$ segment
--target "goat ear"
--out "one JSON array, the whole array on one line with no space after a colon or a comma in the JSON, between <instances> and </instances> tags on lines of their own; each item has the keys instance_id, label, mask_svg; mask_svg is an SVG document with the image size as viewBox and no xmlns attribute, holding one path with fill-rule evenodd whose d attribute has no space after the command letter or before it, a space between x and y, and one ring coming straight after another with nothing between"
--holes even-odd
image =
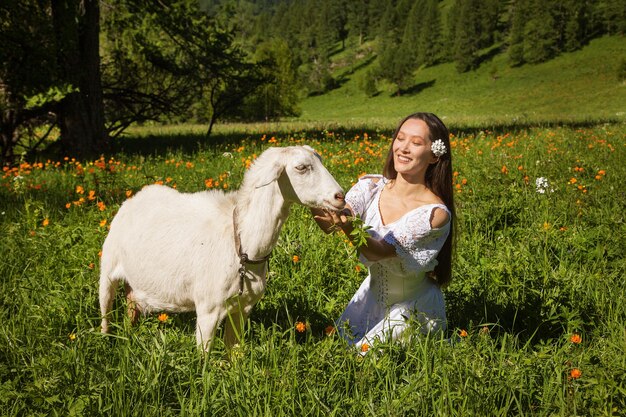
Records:
<instances>
[{"instance_id":1,"label":"goat ear","mask_svg":"<svg viewBox=\"0 0 626 417\"><path fill-rule=\"evenodd\" d=\"M270 171L271 175L271 179L269 179L266 183L272 182L278 180L278 179L285 169L285 165L284 163L274 162L274 163L269 171Z\"/></svg>"},{"instance_id":2,"label":"goat ear","mask_svg":"<svg viewBox=\"0 0 626 417\"><path fill-rule=\"evenodd\" d=\"M285 163L284 158L289 157L284 154L283 148L268 148L261 156L259 159L263 159L264 161L259 160L255 163L261 164L263 168L259 172L255 182L257 187L263 186L277 180L285 169ZM274 160L270 162L271 158Z\"/></svg>"}]
</instances>

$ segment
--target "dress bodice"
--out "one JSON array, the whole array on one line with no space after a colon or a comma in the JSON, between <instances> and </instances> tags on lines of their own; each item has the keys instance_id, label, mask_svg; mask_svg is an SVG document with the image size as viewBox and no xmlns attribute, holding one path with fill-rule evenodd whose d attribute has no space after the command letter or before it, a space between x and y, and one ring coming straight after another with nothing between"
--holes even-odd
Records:
<instances>
[{"instance_id":1,"label":"dress bodice","mask_svg":"<svg viewBox=\"0 0 626 417\"><path fill-rule=\"evenodd\" d=\"M384 225L379 206L380 194L389 180L381 176L365 176L347 193L346 200L355 214L359 215L366 225L370 227L367 231L374 238L384 240L395 247L397 256L372 263L361 254L360 261L370 269L371 289L375 294L378 302L389 306L396 303L414 299L428 290L427 288L438 285L427 277L427 273L433 270L437 264L436 257L449 234L450 222L440 228L432 228L430 221L433 209L440 208L451 214L444 204L426 204L409 211L396 221Z\"/></svg>"}]
</instances>

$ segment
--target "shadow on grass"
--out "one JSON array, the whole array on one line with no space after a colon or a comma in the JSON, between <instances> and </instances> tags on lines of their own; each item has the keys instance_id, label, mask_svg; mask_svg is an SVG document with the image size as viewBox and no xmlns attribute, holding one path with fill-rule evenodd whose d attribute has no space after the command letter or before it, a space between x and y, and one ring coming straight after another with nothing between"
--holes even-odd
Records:
<instances>
[{"instance_id":1,"label":"shadow on grass","mask_svg":"<svg viewBox=\"0 0 626 417\"><path fill-rule=\"evenodd\" d=\"M193 155L201 150L214 149L224 145L238 146L244 141L261 137L262 135L279 137L288 135L305 137L311 140L327 140L326 131L333 131L335 138L353 138L356 134L361 135L366 131L371 137L381 133L390 136L393 132L393 127L382 131L378 128L364 125L356 125L345 127L335 123L321 123L317 126L300 129L295 128L289 132L276 127L263 130L262 125L256 125L247 132L214 133L209 137L199 133L154 134L142 136L129 134L115 140L112 144L110 154L118 154L152 156L161 156L174 152L181 152L187 155ZM450 131L456 136L474 135L486 131L497 134L513 133L533 128L554 128L558 127L581 128L589 128L602 124L618 124L623 122L618 119L553 120L540 121L527 119L523 117L519 117L506 121L483 122L479 124L448 124ZM427 88L429 83L422 83L410 89L412 91Z\"/></svg>"},{"instance_id":2,"label":"shadow on grass","mask_svg":"<svg viewBox=\"0 0 626 417\"><path fill-rule=\"evenodd\" d=\"M141 155L146 156L150 155L157 156L163 156L172 152L181 152L187 155L192 155L196 153L200 150L215 147L224 144L236 144L241 142L250 136L249 134L239 133L212 135L208 138L205 134L195 133L180 133L176 134L165 133L161 134L153 134L144 136L134 135L126 135L113 141L111 148L111 154Z\"/></svg>"},{"instance_id":3,"label":"shadow on grass","mask_svg":"<svg viewBox=\"0 0 626 417\"><path fill-rule=\"evenodd\" d=\"M436 80L432 80L428 81L419 83L406 89L401 89L399 94L403 96L408 95L415 95L420 93L428 88L433 87L435 84Z\"/></svg>"}]
</instances>

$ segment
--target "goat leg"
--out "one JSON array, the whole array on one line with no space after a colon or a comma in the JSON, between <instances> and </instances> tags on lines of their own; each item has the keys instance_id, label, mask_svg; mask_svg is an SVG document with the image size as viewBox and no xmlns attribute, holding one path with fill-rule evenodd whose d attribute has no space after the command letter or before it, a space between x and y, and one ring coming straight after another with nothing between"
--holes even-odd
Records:
<instances>
[{"instance_id":1,"label":"goat leg","mask_svg":"<svg viewBox=\"0 0 626 417\"><path fill-rule=\"evenodd\" d=\"M125 283L125 292L127 303L127 314L131 321L131 325L135 325L137 322L139 317L140 311L139 307L134 299L132 287L127 283Z\"/></svg>"}]
</instances>

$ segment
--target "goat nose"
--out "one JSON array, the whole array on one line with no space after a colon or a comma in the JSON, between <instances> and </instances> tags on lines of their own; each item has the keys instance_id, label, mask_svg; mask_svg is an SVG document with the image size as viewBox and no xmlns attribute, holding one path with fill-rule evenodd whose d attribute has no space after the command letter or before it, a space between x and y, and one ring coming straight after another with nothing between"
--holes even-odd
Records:
<instances>
[{"instance_id":1,"label":"goat nose","mask_svg":"<svg viewBox=\"0 0 626 417\"><path fill-rule=\"evenodd\" d=\"M340 201L344 201L345 199L345 197L343 193L341 192L339 192L335 194L335 199Z\"/></svg>"}]
</instances>

